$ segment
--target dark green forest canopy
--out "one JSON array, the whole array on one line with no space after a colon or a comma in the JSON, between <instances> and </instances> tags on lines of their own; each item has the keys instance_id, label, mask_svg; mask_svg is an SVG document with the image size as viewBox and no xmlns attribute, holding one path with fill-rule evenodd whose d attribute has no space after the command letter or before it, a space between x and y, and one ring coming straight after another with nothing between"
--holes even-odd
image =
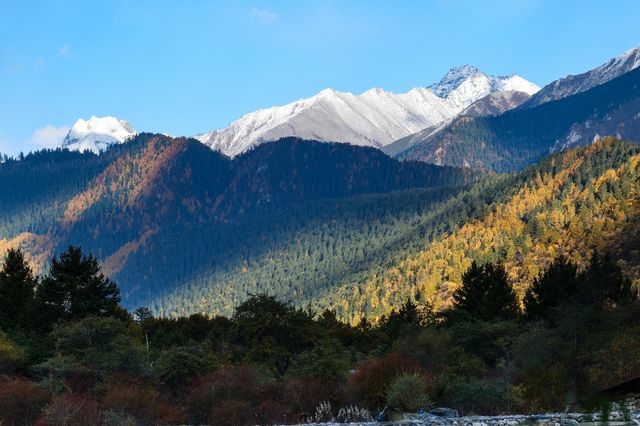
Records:
<instances>
[{"instance_id":1,"label":"dark green forest canopy","mask_svg":"<svg viewBox=\"0 0 640 426\"><path fill-rule=\"evenodd\" d=\"M266 293L314 310L334 309L341 318L356 321L362 315L378 317L408 298L432 298L434 293L420 293L415 276L401 276L403 285L396 285L399 265L419 255L435 241L487 216L542 176L559 176L583 151L555 154L517 174L487 176L472 184L480 176L468 170L395 162L374 149L335 144L310 143L293 139L265 145L231 161L196 142L144 134L128 144L117 146L99 156L58 151L40 153L0 165L0 182L13 190L1 225L6 239L32 232L36 237L19 242L43 266L47 256L75 243L95 254L109 276L121 286L123 303L131 309L148 305L154 313L173 316L198 312L229 315L249 294ZM572 199L569 190L573 185L593 194L597 203L609 196L623 204L637 186L637 176L629 173L595 190L592 181L610 169L619 168L638 152L637 145L612 141L602 143L565 180L555 204L536 208L517 221L526 222L526 233L535 241L545 238L538 214ZM464 253L477 261L500 261L509 251L497 251L490 254ZM526 239L514 241L515 249L526 253ZM38 174L39 167L54 172ZM588 216L586 206L575 205ZM431 188L401 189L425 185ZM293 179L286 171L295 170ZM27 186L17 191L23 181Z\"/></svg>"},{"instance_id":2,"label":"dark green forest canopy","mask_svg":"<svg viewBox=\"0 0 640 426\"><path fill-rule=\"evenodd\" d=\"M265 283L235 284L229 295L215 298L219 304L206 307L206 311L230 313L232 307L254 291L271 292L301 303L316 291L311 287L326 288L346 270L365 266L393 246L411 241L411 236L393 225L398 221L414 221L435 203L442 202L482 174L471 171L412 162L397 162L375 149L339 144L317 143L290 138L266 144L232 160L209 149L196 141L142 133L129 143L113 147L99 156L58 150L41 152L0 164L0 187L9 189L2 201L0 229L7 245L18 244L43 268L48 255L59 252L71 243L96 254L109 275L120 283L124 303L130 307L145 305L177 288L187 288L201 282L219 288L215 280L242 271L244 264L253 263L286 244L320 237L289 268L282 264ZM297 269L304 257L320 259L321 264L305 270ZM274 282L301 273L304 279L297 284ZM156 312L183 311L184 303L179 306L157 307ZM371 239L371 232L384 234L384 238L377 242ZM356 248L349 240L362 247L368 239L369 249ZM335 234L344 225L346 234Z\"/></svg>"}]
</instances>

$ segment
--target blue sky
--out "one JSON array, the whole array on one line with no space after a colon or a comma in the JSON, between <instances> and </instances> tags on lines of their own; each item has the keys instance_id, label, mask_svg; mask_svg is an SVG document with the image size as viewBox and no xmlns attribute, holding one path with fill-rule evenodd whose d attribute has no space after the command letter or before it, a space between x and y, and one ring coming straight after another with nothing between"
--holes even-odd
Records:
<instances>
[{"instance_id":1,"label":"blue sky","mask_svg":"<svg viewBox=\"0 0 640 426\"><path fill-rule=\"evenodd\" d=\"M640 44L640 1L509 0L357 1L236 1L230 2L117 0L106 2L0 0L0 152L11 154L57 143L77 118L112 115L130 120L137 129L187 135L222 127L244 113L263 107L281 104L312 95L326 87L358 93L375 86L398 92L434 83L453 65L472 64L489 73L498 75L516 73L540 85L567 74L582 72Z\"/></svg>"}]
</instances>

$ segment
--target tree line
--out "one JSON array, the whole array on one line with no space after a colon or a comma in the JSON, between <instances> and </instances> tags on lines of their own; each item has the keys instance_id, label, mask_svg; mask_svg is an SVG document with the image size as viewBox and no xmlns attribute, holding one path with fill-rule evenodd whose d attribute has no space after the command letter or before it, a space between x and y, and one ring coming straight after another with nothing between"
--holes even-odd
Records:
<instances>
[{"instance_id":1,"label":"tree line","mask_svg":"<svg viewBox=\"0 0 640 426\"><path fill-rule=\"evenodd\" d=\"M597 409L599 389L640 369L640 360L630 355L640 351L640 306L636 289L607 255L594 254L585 269L560 256L531 282L521 302L502 263L473 263L464 273L450 307L437 311L427 300L407 300L373 323L363 318L356 326L341 322L330 309L318 314L260 293L249 297L228 317L197 315L177 318L155 318L146 307L129 312L121 306L118 286L103 275L95 257L74 246L69 249L52 260L45 276L35 276L20 250L8 250L0 269L0 420L6 425L41 424L280 424L328 420L360 421L372 418L385 407L406 412L436 405L455 407L465 414L491 414L563 409L567 401L579 404L584 410Z\"/></svg>"}]
</instances>

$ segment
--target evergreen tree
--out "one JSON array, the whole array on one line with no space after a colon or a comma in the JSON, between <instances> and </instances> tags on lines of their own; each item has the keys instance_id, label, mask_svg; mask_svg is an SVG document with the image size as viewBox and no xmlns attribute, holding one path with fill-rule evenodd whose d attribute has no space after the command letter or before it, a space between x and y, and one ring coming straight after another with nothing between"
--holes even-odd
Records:
<instances>
[{"instance_id":1,"label":"evergreen tree","mask_svg":"<svg viewBox=\"0 0 640 426\"><path fill-rule=\"evenodd\" d=\"M608 254L602 255L595 253L590 260L589 266L581 276L582 288L578 296L578 302L586 305L601 304L613 306L629 304L637 300L637 292L634 288L631 281L623 275L622 271L618 265L612 261Z\"/></svg>"},{"instance_id":2,"label":"evergreen tree","mask_svg":"<svg viewBox=\"0 0 640 426\"><path fill-rule=\"evenodd\" d=\"M96 259L93 255L84 255L79 247L70 246L67 251L52 260L48 276L44 279L39 287L36 295L38 304L45 321L54 322L61 319L70 320L82 318L91 315L115 315L121 313L119 288L103 275Z\"/></svg>"},{"instance_id":3,"label":"evergreen tree","mask_svg":"<svg viewBox=\"0 0 640 426\"><path fill-rule=\"evenodd\" d=\"M17 328L24 329L29 327L35 288L37 281L33 274L32 270L26 261L21 250L11 249L7 253L4 262L0 271L0 329L8 330Z\"/></svg>"},{"instance_id":4,"label":"evergreen tree","mask_svg":"<svg viewBox=\"0 0 640 426\"><path fill-rule=\"evenodd\" d=\"M562 256L556 258L546 271L534 280L531 286L526 292L524 299L524 306L526 315L528 319L549 319L553 321L557 309L568 302L578 291L580 286L577 276L577 267Z\"/></svg>"},{"instance_id":5,"label":"evergreen tree","mask_svg":"<svg viewBox=\"0 0 640 426\"><path fill-rule=\"evenodd\" d=\"M517 296L508 280L504 267L500 264L487 263L480 266L474 261L470 268L463 274L461 287L453 293L454 305L448 313L468 319L484 321L505 320L515 319L519 312Z\"/></svg>"}]
</instances>

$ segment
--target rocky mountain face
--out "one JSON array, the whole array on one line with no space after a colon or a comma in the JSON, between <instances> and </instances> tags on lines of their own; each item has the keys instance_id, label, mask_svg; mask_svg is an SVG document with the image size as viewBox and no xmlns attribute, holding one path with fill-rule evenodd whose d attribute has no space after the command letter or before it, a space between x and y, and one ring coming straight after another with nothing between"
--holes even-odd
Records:
<instances>
[{"instance_id":1,"label":"rocky mountain face","mask_svg":"<svg viewBox=\"0 0 640 426\"><path fill-rule=\"evenodd\" d=\"M611 59L604 64L587 72L576 75L570 75L555 81L547 85L531 97L528 102L524 103L521 108L531 108L543 103L564 98L590 89L607 82L640 66L640 48L636 48L628 51L617 57Z\"/></svg>"}]
</instances>

